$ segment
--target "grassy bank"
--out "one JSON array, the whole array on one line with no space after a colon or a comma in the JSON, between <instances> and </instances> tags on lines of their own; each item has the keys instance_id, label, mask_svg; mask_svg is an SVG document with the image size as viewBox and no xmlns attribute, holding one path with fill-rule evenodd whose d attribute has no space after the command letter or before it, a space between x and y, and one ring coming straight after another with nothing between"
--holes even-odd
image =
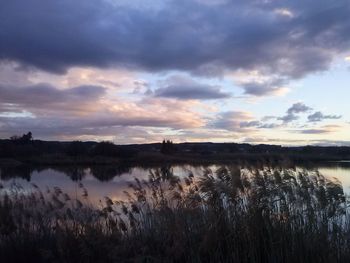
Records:
<instances>
[{"instance_id":1,"label":"grassy bank","mask_svg":"<svg viewBox=\"0 0 350 263\"><path fill-rule=\"evenodd\" d=\"M203 175L197 178L191 174L181 179L168 169L163 169L150 171L149 181L136 180L123 200L113 200L107 197L101 207L93 207L89 204L87 191L81 186L82 199L74 200L57 188L44 192L34 187L32 192L24 191L18 186L11 190L1 189L0 216L0 255L4 262L26 262L30 259L36 262L350 262L350 217L347 210L347 201L339 182L328 180L318 173L277 167L267 167L263 165L259 168L241 167L223 167L214 172L210 170L203 171Z\"/></svg>"}]
</instances>

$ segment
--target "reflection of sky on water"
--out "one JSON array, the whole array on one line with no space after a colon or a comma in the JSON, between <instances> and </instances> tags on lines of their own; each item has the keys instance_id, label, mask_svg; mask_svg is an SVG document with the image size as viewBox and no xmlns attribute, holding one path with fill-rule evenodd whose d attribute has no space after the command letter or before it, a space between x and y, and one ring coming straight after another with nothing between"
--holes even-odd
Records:
<instances>
[{"instance_id":1,"label":"reflection of sky on water","mask_svg":"<svg viewBox=\"0 0 350 263\"><path fill-rule=\"evenodd\" d=\"M93 176L90 169L83 169L83 175L80 180L74 181L66 173L54 170L55 169L46 169L39 172L37 171L33 171L30 177L30 181L19 177L9 178L5 180L0 180L5 189L9 189L14 185L18 185L22 187L19 191L24 192L31 192L33 189L33 184L37 185L45 193L48 188L59 187L72 198L82 199L83 190L80 186L81 184L88 190L88 201L94 204L98 204L100 200L104 203L104 197L107 196L114 200L120 200L125 198L125 190L130 190L129 184L134 182L136 178L141 179L147 179L149 174L149 169L137 168L132 168L129 172L123 173L114 177L108 181L101 181ZM191 171L195 174L200 174L204 170L201 168L197 168L190 166L176 166L172 168L176 175L183 176L188 175L189 171Z\"/></svg>"},{"instance_id":2,"label":"reflection of sky on water","mask_svg":"<svg viewBox=\"0 0 350 263\"><path fill-rule=\"evenodd\" d=\"M350 167L346 167L337 166L333 167L325 167L319 168L320 173L330 178L336 178L342 183L344 191L348 194L350 194Z\"/></svg>"},{"instance_id":3,"label":"reflection of sky on water","mask_svg":"<svg viewBox=\"0 0 350 263\"><path fill-rule=\"evenodd\" d=\"M19 177L7 178L4 180L0 180L1 184L7 189L10 189L12 184L18 184L24 188L20 191L29 192L33 189L32 183L36 185L44 192L49 188L57 187L61 188L63 192L69 194L73 198L78 198L82 200L83 189L80 187L80 183L88 190L88 201L94 204L98 204L100 199L104 203L104 197L107 196L114 200L120 200L125 198L124 190L130 190L129 184L134 182L134 178L143 179L147 179L149 174L149 169L139 168L131 168L129 171L116 176L109 180L101 181L95 177L93 175L90 169L82 169L82 175L80 180L74 181L64 172L51 169L46 169L39 171L35 171L31 172L30 181ZM333 165L331 166L323 166L318 168L321 173L322 174L328 177L334 177L340 180L343 185L345 192L350 193L350 166L343 166ZM192 172L195 176L202 174L204 167L195 167L187 165L182 166L174 166L173 169L174 174L180 176L185 176ZM216 170L216 166L209 167L215 171Z\"/></svg>"}]
</instances>

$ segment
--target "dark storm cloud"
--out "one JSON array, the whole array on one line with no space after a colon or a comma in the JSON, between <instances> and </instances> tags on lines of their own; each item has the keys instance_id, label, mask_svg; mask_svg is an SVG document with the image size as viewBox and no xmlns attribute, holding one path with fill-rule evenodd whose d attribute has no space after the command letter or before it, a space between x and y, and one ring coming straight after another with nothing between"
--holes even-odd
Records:
<instances>
[{"instance_id":1,"label":"dark storm cloud","mask_svg":"<svg viewBox=\"0 0 350 263\"><path fill-rule=\"evenodd\" d=\"M189 80L183 81L176 80L172 83L162 88L156 89L154 93L155 97L162 97L182 99L199 99L203 100L220 99L229 98L232 96L228 93L224 92L217 86L208 85Z\"/></svg>"},{"instance_id":2,"label":"dark storm cloud","mask_svg":"<svg viewBox=\"0 0 350 263\"><path fill-rule=\"evenodd\" d=\"M195 72L203 75L217 74L222 70L249 69L260 69L267 74L271 73L289 78L299 78L311 72L327 69L334 55L348 49L350 45L350 9L348 0L331 1L327 0L313 1L243 1L239 0L208 4L193 0L162 1L159 6L139 8L130 1L130 6L118 4L118 1L96 0L92 1L78 0L43 1L39 0L13 0L2 1L0 11L0 58L18 61L25 67L32 66L61 74L69 67L80 65L88 65L100 67L114 66L129 67L151 71L156 71L174 69ZM287 15L277 10L282 8L288 8L293 15ZM252 87L246 92L257 93Z\"/></svg>"},{"instance_id":3,"label":"dark storm cloud","mask_svg":"<svg viewBox=\"0 0 350 263\"><path fill-rule=\"evenodd\" d=\"M319 111L316 112L308 116L308 121L311 122L320 122L327 119L339 119L343 116L339 115L326 115Z\"/></svg>"}]
</instances>

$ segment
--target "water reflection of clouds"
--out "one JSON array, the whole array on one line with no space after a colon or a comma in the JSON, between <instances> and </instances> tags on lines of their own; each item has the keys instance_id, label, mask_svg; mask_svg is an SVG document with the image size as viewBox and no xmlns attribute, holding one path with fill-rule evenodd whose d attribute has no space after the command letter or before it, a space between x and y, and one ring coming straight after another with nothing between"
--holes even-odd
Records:
<instances>
[{"instance_id":1,"label":"water reflection of clouds","mask_svg":"<svg viewBox=\"0 0 350 263\"><path fill-rule=\"evenodd\" d=\"M320 173L329 178L337 178L342 184L345 193L350 194L350 167L332 166L334 167L325 167L319 168Z\"/></svg>"},{"instance_id":2,"label":"water reflection of clouds","mask_svg":"<svg viewBox=\"0 0 350 263\"><path fill-rule=\"evenodd\" d=\"M82 184L88 193L87 202L98 205L100 201L104 202L104 197L107 196L114 200L122 200L126 198L124 191L128 191L133 192L129 185L134 182L136 177L141 180L147 180L151 169L137 167L128 169L108 167L95 169L67 168L62 167L59 169L50 169L33 170L30 175L29 179L19 175L11 178L7 177L1 179L0 182L6 189L10 189L15 184L22 186L21 193L30 193L33 189L33 184L37 185L45 194L48 189L53 189L53 187L57 187L61 188L63 192L71 196L71 198L77 198L83 200L83 190L80 185ZM346 193L350 193L350 167L345 167L333 166L331 167L320 167L319 170L323 175L330 178L334 177L340 180ZM197 175L201 175L205 167L201 166L181 165L183 166L173 166L172 169L175 175L182 177L186 176L190 173ZM214 165L206 167L214 171L219 167ZM96 176L96 172L101 172L102 176ZM80 176L76 177L77 173ZM114 176L112 172L115 172ZM102 177L107 175L107 177Z\"/></svg>"}]
</instances>

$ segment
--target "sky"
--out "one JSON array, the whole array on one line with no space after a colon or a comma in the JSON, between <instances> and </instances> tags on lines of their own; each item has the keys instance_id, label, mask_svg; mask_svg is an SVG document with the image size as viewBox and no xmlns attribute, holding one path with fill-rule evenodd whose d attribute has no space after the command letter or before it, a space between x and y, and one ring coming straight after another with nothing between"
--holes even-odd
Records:
<instances>
[{"instance_id":1,"label":"sky","mask_svg":"<svg viewBox=\"0 0 350 263\"><path fill-rule=\"evenodd\" d=\"M54 140L77 140L112 141L118 144L149 143L169 139L178 142L227 142L288 145L350 145L350 0L116 0L56 0L0 0L0 139L32 131L35 139Z\"/></svg>"}]
</instances>

